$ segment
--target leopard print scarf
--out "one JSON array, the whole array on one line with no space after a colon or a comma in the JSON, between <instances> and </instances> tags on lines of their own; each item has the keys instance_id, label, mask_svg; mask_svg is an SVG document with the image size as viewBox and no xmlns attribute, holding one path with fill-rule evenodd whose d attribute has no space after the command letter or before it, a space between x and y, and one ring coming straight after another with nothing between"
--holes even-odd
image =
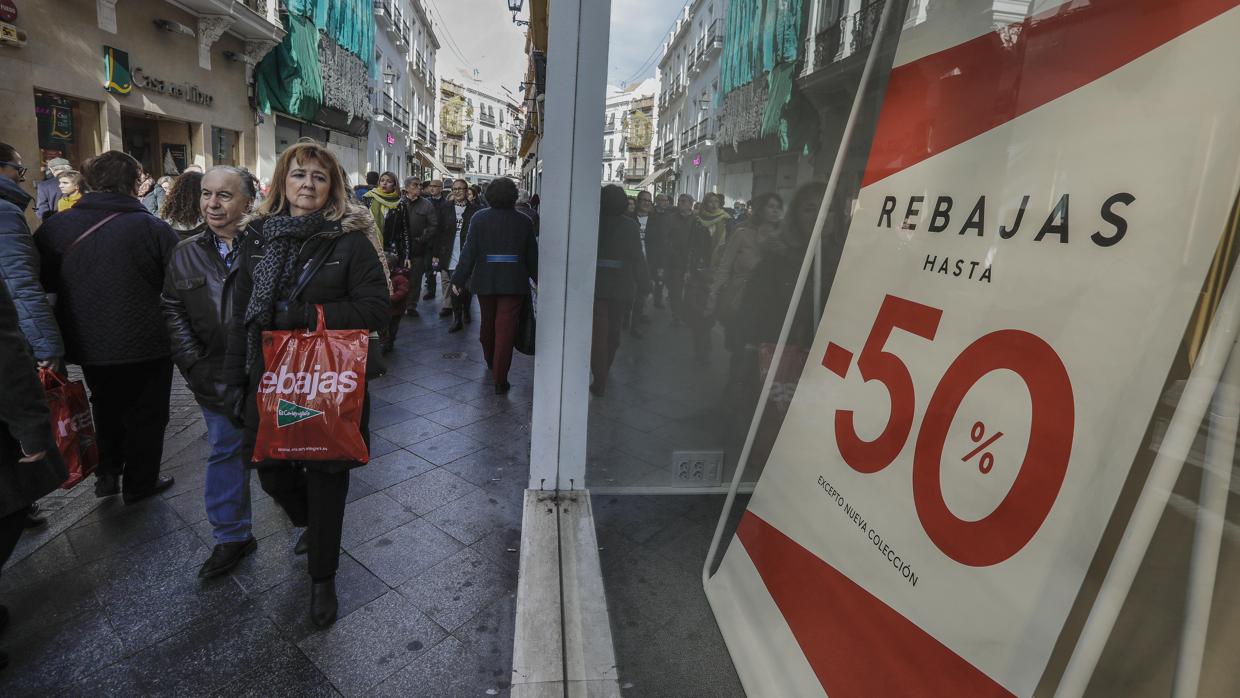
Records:
<instances>
[{"instance_id":1,"label":"leopard print scarf","mask_svg":"<svg viewBox=\"0 0 1240 698\"><path fill-rule=\"evenodd\" d=\"M271 328L277 300L286 299L298 280L295 267L301 244L323 229L326 220L321 211L300 217L278 214L265 219L261 234L268 251L254 268L252 276L253 289L245 313L247 336L246 369L250 373L256 365L261 365L261 333Z\"/></svg>"}]
</instances>

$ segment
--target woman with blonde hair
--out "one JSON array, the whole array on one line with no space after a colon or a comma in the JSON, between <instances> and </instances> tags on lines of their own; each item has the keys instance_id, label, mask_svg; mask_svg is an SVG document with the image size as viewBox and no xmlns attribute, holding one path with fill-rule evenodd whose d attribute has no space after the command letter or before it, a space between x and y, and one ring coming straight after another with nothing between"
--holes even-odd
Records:
<instances>
[{"instance_id":1,"label":"woman with blonde hair","mask_svg":"<svg viewBox=\"0 0 1240 698\"><path fill-rule=\"evenodd\" d=\"M242 388L242 403L233 410L245 430L243 453L252 453L259 423L255 394L265 369L261 346L262 333L267 330L317 329L316 306L323 306L326 328L378 331L387 325L389 304L387 279L373 244L377 234L370 212L353 200L337 159L324 145L299 141L283 153L276 164L271 189L252 220L238 256L233 318L224 363L224 382ZM325 628L336 620L337 606L334 579L337 567L350 470L363 464L350 461L297 461L267 460L256 464L261 485L286 512L296 527L306 527L297 544L296 553L308 552L308 568L312 579L310 614L314 625ZM369 399L365 396L360 428L368 444Z\"/></svg>"}]
</instances>

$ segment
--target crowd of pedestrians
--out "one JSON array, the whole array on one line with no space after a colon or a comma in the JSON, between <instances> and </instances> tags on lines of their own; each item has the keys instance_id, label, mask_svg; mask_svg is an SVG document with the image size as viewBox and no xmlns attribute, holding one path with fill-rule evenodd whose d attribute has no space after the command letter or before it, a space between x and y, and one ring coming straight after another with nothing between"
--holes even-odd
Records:
<instances>
[{"instance_id":1,"label":"crowd of pedestrians","mask_svg":"<svg viewBox=\"0 0 1240 698\"><path fill-rule=\"evenodd\" d=\"M751 202L737 201L725 209L722 195L708 192L699 203L688 193L677 194L674 207L670 196L642 191L632 198L617 184L602 188L591 356L591 393L600 398L606 394L608 376L625 331L638 340L644 337L642 327L652 322L647 303L657 310L668 308L670 326L687 328L692 355L699 364L709 364L715 325L723 329L724 349L729 353L728 374L722 397L725 404L737 405L739 414L749 415L762 377L761 351L776 345L825 188L820 182L810 182L799 189L786 213L783 199L776 193L758 194ZM809 319L797 316L789 342L808 347L812 330ZM832 270L838 261L837 241L824 240L825 269ZM807 314L809 303L798 306Z\"/></svg>"},{"instance_id":2,"label":"crowd of pedestrians","mask_svg":"<svg viewBox=\"0 0 1240 698\"><path fill-rule=\"evenodd\" d=\"M10 555L23 528L39 522L36 501L65 480L65 467L55 447L36 366L64 373L66 363L79 365L91 398L99 452L94 494L134 504L168 489L174 481L160 471L174 365L200 404L209 441L203 503L217 543L198 571L203 579L226 574L258 546L251 531L249 469L256 466L260 483L302 532L294 551L306 555L311 584L310 617L321 628L337 618L335 578L351 471L360 461L252 460L260 420L256 398L266 367L262 333L271 330L364 330L374 337L367 376L384 371L382 356L395 348L402 316L418 314L418 297L433 304L450 334L472 323L478 303L478 337L497 394L506 394L521 314L537 281L539 199L521 194L512 179L498 178L482 189L462 179L421 181L373 171L355 188L330 149L304 140L283 151L267 185L242 168L221 166L155 179L131 156L110 150L79 165L53 158L32 197L20 186L27 174L20 153L0 143L0 386L6 391L0 412L0 565ZM688 328L694 358L709 363L714 326L721 325L730 359L725 401L752 397L758 383L760 347L776 343L823 194L821 183L803 186L786 209L780 195L764 194L726 209L719 194L695 197L627 193L615 184L602 188L590 370L592 395L602 398L625 331L640 339L655 310L668 309L671 326ZM808 345L812 328L808 318L794 318L792 341ZM363 393L360 432L368 444L369 398ZM31 234L25 213L33 199L38 228Z\"/></svg>"},{"instance_id":3,"label":"crowd of pedestrians","mask_svg":"<svg viewBox=\"0 0 1240 698\"><path fill-rule=\"evenodd\" d=\"M350 472L361 461L252 460L260 421L256 398L267 364L261 345L266 330L358 329L373 333L368 378L384 370L378 355L393 350L402 315L415 314L422 281L452 333L471 323L475 294L481 311L478 336L498 394L507 392L517 314L537 275L536 210L509 179L495 180L484 192L454 180L445 198L443 181L398 180L394 173L369 173L363 186L352 188L337 158L322 144L302 141L284 151L265 186L245 169L221 165L154 179L131 155L108 151L79 165L53 158L33 197L22 188L28 171L16 149L0 142L0 381L5 397L0 406L0 567L11 554L23 528L39 523L36 501L66 480L66 467L55 445L38 368L64 372L67 364L79 365L90 396L99 454L93 487L97 497L119 495L128 506L171 488L174 478L160 473L174 365L200 405L210 447L205 466L204 506L216 543L197 574L204 579L226 574L258 546L251 529L250 468L257 468L259 483L301 531L294 552L305 555L312 583L308 614L319 628L333 624L338 608L335 581ZM359 432L368 445L369 397L363 394ZM25 214L33 199L38 223L33 235ZM0 629L9 612L0 606Z\"/></svg>"}]
</instances>

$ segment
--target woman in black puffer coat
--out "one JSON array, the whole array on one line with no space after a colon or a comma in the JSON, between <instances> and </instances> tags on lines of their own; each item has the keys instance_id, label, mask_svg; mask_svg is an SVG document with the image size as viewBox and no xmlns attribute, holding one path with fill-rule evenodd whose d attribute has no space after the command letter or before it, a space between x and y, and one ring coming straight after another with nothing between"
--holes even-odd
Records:
<instances>
[{"instance_id":1,"label":"woman in black puffer coat","mask_svg":"<svg viewBox=\"0 0 1240 698\"><path fill-rule=\"evenodd\" d=\"M283 153L277 164L271 190L240 249L233 308L235 313L225 358L225 383L243 388L243 404L236 409L245 425L245 453L253 450L259 422L255 394L264 372L260 338L264 330L315 329L317 322L315 305L322 305L327 328L379 330L387 325L389 305L387 281L378 255L376 226L369 212L352 201L336 157L317 143L299 143ZM312 580L311 619L323 628L334 622L338 611L334 580L337 567L350 470L361 463L336 461L265 461L258 464L261 486L281 505L295 526L307 527L297 545L297 553L308 552ZM299 298L288 300L308 263L326 253L326 260L305 286ZM369 397L365 401L360 426L363 438L368 442Z\"/></svg>"}]
</instances>

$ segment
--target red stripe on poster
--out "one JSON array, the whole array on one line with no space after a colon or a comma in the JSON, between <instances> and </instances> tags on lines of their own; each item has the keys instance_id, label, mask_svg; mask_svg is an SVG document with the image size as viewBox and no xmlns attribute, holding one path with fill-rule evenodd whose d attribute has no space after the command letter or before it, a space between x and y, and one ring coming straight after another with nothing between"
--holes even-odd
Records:
<instances>
[{"instance_id":1,"label":"red stripe on poster","mask_svg":"<svg viewBox=\"0 0 1240 698\"><path fill-rule=\"evenodd\" d=\"M1087 3L1068 3L1015 24L898 67L892 70L862 184L867 186L988 131L1102 77L1196 27L1240 5L1240 0L1091 0Z\"/></svg>"},{"instance_id":2,"label":"red stripe on poster","mask_svg":"<svg viewBox=\"0 0 1240 698\"><path fill-rule=\"evenodd\" d=\"M736 532L825 691L834 698L885 696L1011 696L1012 694L903 616L762 519L746 511Z\"/></svg>"}]
</instances>

